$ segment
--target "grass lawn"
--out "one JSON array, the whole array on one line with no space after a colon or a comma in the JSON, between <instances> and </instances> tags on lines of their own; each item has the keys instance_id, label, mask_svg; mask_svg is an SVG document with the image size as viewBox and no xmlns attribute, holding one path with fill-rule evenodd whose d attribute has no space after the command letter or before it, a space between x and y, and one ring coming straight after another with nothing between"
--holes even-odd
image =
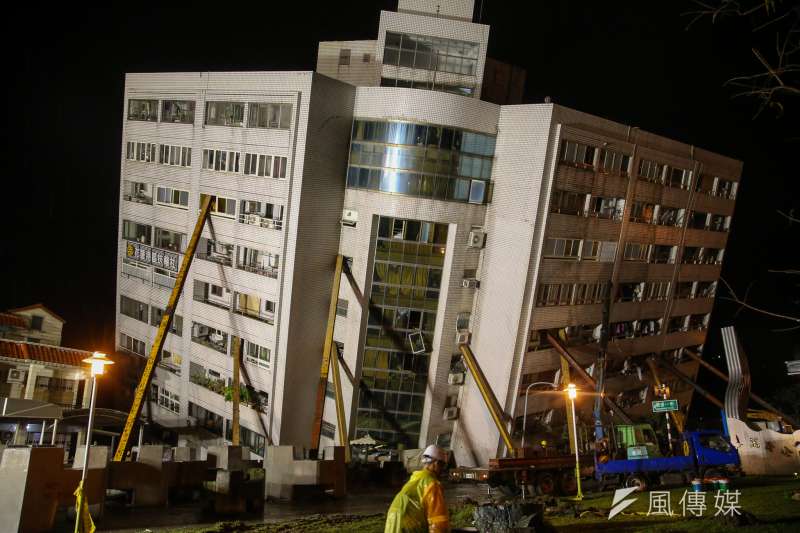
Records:
<instances>
[{"instance_id":1,"label":"grass lawn","mask_svg":"<svg viewBox=\"0 0 800 533\"><path fill-rule=\"evenodd\" d=\"M706 509L702 517L683 517L680 501L686 489L669 490L671 507L674 516L646 516L649 506L650 498L647 492L632 495L637 497L637 501L611 520L607 519L614 491L589 495L579 504L580 517L574 517L573 503L562 500L562 508L569 508L567 513L547 515L545 519L550 531L613 531L636 532L640 531L721 533L731 530L731 525L715 514L715 492L709 491L706 496ZM800 490L800 478L769 478L750 477L732 480L730 491L739 491L739 509L753 514L758 521L756 525L737 527L736 532L766 532L787 533L800 530L800 501L790 499L791 492ZM209 528L188 527L171 531L175 533L233 533L237 532L260 533L297 532L330 533L338 532L377 533L384 531L384 514L361 516L331 514L317 515L270 524L234 522L223 522ZM454 528L471 526L473 506L460 504L451 506L451 524Z\"/></svg>"},{"instance_id":2,"label":"grass lawn","mask_svg":"<svg viewBox=\"0 0 800 533\"><path fill-rule=\"evenodd\" d=\"M595 510L600 513L585 512L580 519L573 516L550 516L545 519L558 531L573 530L577 527L582 529L632 532L636 531L687 532L700 531L707 533L730 531L731 525L716 515L715 498L716 492L708 491L706 497L706 509L702 517L683 517L680 501L685 489L669 490L673 517L659 516L645 516L649 508L650 498L647 493L638 494L637 501L610 521L607 518L613 495L612 490L586 498L579 507L583 510ZM753 514L758 521L757 525L736 527L736 532L779 532L800 531L800 501L790 499L791 492L800 490L800 478L769 478L749 477L732 480L730 491L739 491L739 509Z\"/></svg>"}]
</instances>

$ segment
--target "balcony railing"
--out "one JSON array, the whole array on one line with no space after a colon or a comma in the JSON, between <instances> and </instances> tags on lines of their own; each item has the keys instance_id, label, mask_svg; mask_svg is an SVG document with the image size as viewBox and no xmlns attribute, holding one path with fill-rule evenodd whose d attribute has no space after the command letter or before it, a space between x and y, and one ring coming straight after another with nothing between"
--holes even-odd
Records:
<instances>
[{"instance_id":1,"label":"balcony railing","mask_svg":"<svg viewBox=\"0 0 800 533\"><path fill-rule=\"evenodd\" d=\"M225 266L232 266L232 254L228 255L219 253L212 252L210 253L198 252L195 256L200 259L221 264Z\"/></svg>"},{"instance_id":2,"label":"balcony railing","mask_svg":"<svg viewBox=\"0 0 800 533\"><path fill-rule=\"evenodd\" d=\"M149 205L153 205L153 200L152 195L136 194L129 194L127 193L123 195L123 199L127 201Z\"/></svg>"},{"instance_id":3,"label":"balcony railing","mask_svg":"<svg viewBox=\"0 0 800 533\"><path fill-rule=\"evenodd\" d=\"M267 323L267 324L274 325L274 312L259 311L255 311L247 309L235 308L233 310L234 313L244 316Z\"/></svg>"},{"instance_id":4,"label":"balcony railing","mask_svg":"<svg viewBox=\"0 0 800 533\"><path fill-rule=\"evenodd\" d=\"M210 335L196 336L192 335L191 339L194 342L203 345L221 353L227 354L227 339L218 340L216 339L211 339Z\"/></svg>"},{"instance_id":5,"label":"balcony railing","mask_svg":"<svg viewBox=\"0 0 800 533\"><path fill-rule=\"evenodd\" d=\"M224 396L225 392L226 384L224 379L204 376L196 374L192 374L190 377L190 382L205 388L217 394Z\"/></svg>"},{"instance_id":6,"label":"balcony railing","mask_svg":"<svg viewBox=\"0 0 800 533\"><path fill-rule=\"evenodd\" d=\"M272 219L256 214L243 213L239 215L239 222L244 224L260 226L260 227L281 230L283 221L279 219Z\"/></svg>"},{"instance_id":7,"label":"balcony railing","mask_svg":"<svg viewBox=\"0 0 800 533\"><path fill-rule=\"evenodd\" d=\"M226 301L225 299L220 298L216 298L204 297L197 295L194 296L194 301L196 301L210 305L226 310L231 310L231 305L230 300Z\"/></svg>"},{"instance_id":8,"label":"balcony railing","mask_svg":"<svg viewBox=\"0 0 800 533\"><path fill-rule=\"evenodd\" d=\"M162 360L157 363L159 367L166 370L175 375L180 376L181 374L181 367L176 365L169 361Z\"/></svg>"},{"instance_id":9,"label":"balcony railing","mask_svg":"<svg viewBox=\"0 0 800 533\"><path fill-rule=\"evenodd\" d=\"M239 269L256 274L266 276L272 278L277 279L279 270L277 267L266 266L262 266L243 264L237 264L235 268Z\"/></svg>"},{"instance_id":10,"label":"balcony railing","mask_svg":"<svg viewBox=\"0 0 800 533\"><path fill-rule=\"evenodd\" d=\"M153 274L153 281L154 285L170 289L174 287L176 281L174 277L167 275L154 271Z\"/></svg>"}]
</instances>

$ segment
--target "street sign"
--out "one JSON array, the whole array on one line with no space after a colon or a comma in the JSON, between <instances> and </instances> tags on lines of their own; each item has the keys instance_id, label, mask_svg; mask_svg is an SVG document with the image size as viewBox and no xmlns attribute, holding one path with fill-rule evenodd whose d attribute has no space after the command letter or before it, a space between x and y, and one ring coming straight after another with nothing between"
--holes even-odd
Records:
<instances>
[{"instance_id":1,"label":"street sign","mask_svg":"<svg viewBox=\"0 0 800 533\"><path fill-rule=\"evenodd\" d=\"M652 412L655 413L675 411L679 410L678 400L674 399L668 400L662 400L652 401Z\"/></svg>"}]
</instances>

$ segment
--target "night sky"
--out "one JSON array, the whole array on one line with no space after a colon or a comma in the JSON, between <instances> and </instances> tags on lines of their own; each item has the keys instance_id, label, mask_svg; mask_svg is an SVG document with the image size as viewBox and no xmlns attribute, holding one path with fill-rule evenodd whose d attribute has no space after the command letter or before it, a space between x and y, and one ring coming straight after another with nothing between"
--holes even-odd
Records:
<instances>
[{"instance_id":1,"label":"night sky","mask_svg":"<svg viewBox=\"0 0 800 533\"><path fill-rule=\"evenodd\" d=\"M14 7L5 20L18 31L5 31L7 86L6 153L3 177L7 192L3 209L0 310L41 301L67 319L63 344L80 348L113 350L116 248L124 76L126 72L269 70L314 70L318 40L375 39L380 9L395 10L396 2L360 2L263 4L258 11L219 4L214 10L131 7L128 11ZM555 102L744 160L744 173L722 273L742 294L752 281L751 304L800 316L798 277L767 273L768 269L798 268L799 230L776 212L800 208L800 177L796 162L800 101L779 121L768 113L754 120L755 101L734 98L725 80L758 68L750 51L754 39L744 21L730 20L712 26L706 19L687 31L689 2L631 2L628 8L587 1L533 2L537 10L526 14L508 10L509 3L496 0L483 6L482 22L491 25L489 56L527 69L526 103L537 103L548 95ZM756 391L766 395L786 381L784 361L800 355L800 332L774 332L792 323L768 319L717 300L705 353L713 361L723 362L719 326L735 324L749 353ZM712 414L701 399L697 400L698 412ZM716 380L701 372L702 382L716 385Z\"/></svg>"}]
</instances>

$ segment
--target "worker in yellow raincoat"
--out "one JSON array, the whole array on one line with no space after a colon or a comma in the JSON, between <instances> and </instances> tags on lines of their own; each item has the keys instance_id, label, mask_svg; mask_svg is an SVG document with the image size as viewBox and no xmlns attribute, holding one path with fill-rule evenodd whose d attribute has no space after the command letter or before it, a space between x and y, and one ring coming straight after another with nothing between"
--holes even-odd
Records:
<instances>
[{"instance_id":1,"label":"worker in yellow raincoat","mask_svg":"<svg viewBox=\"0 0 800 533\"><path fill-rule=\"evenodd\" d=\"M444 470L447 460L444 450L435 445L429 445L423 453L422 462L424 466L421 470L414 472L411 477L394 499L387 514L385 533L446 533L450 531L449 516L441 484L438 479Z\"/></svg>"}]
</instances>

